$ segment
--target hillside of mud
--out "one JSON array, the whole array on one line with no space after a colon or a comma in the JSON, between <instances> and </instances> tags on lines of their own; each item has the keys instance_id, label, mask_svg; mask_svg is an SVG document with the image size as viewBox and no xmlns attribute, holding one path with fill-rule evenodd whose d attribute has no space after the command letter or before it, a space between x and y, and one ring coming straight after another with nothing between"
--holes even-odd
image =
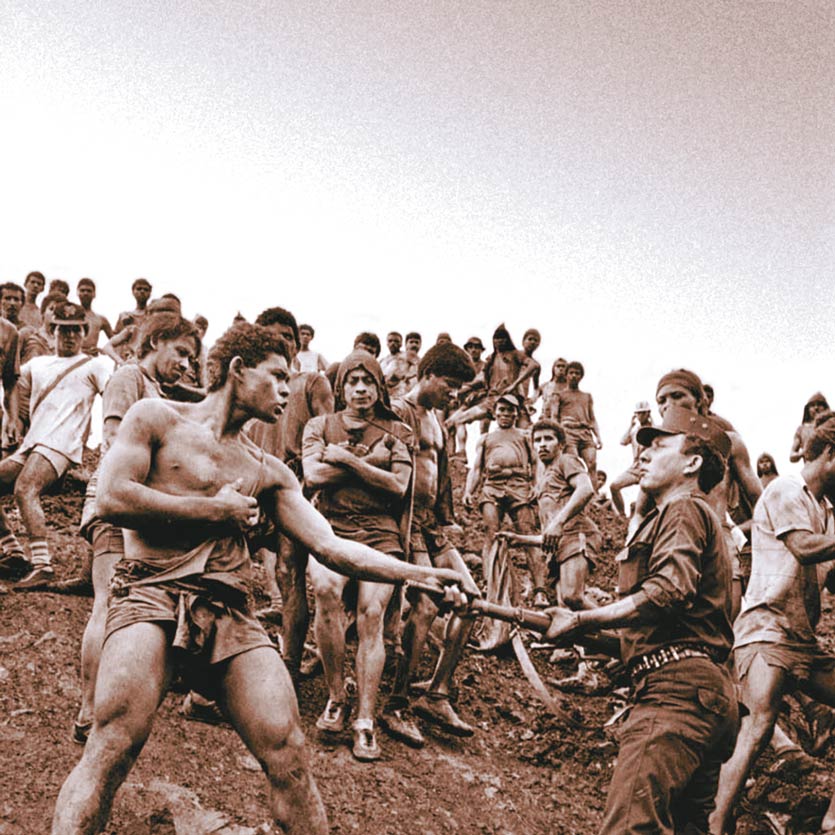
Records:
<instances>
[{"instance_id":1,"label":"hillside of mud","mask_svg":"<svg viewBox=\"0 0 835 835\"><path fill-rule=\"evenodd\" d=\"M460 713L479 728L473 740L458 740L424 726L429 742L417 752L381 734L383 760L373 764L357 763L350 754L348 734L342 744L323 745L313 726L327 699L321 675L302 682L299 702L313 767L335 833L384 833L392 835L520 835L554 833L590 835L598 830L617 745L612 730L602 728L621 699L608 688L606 673L599 672L602 693L561 693L551 683L577 671L577 661L551 664L549 648L537 648L535 635L524 637L531 658L561 710L559 718L549 714L532 690L511 651L491 655L467 654L457 676L456 704ZM92 599L48 593L7 593L0 597L0 835L47 832L57 792L82 750L70 741L70 731L79 701L79 657L81 636ZM232 729L185 721L179 712L183 694L171 692L163 702L149 742L116 798L107 832L113 835L241 835L268 831L265 780ZM830 775L835 758L829 746L820 760L820 770L792 785L766 775L770 757L765 755L742 805L737 833L815 832L835 784ZM63 495L45 498L58 576L72 576L79 570L89 546L75 534L82 502L81 485L71 482ZM591 582L605 591L613 589L614 557L623 541L624 525L607 510L595 511L607 543ZM464 533L456 538L462 552L480 553L481 533L477 516L459 511ZM804 741L804 724L797 708L785 717L790 729ZM463 464L454 461L457 509L464 476ZM832 609L827 599L824 618L826 641L832 639ZM423 664L428 675L435 656L430 654ZM17 531L21 527L13 509L10 515Z\"/></svg>"}]
</instances>

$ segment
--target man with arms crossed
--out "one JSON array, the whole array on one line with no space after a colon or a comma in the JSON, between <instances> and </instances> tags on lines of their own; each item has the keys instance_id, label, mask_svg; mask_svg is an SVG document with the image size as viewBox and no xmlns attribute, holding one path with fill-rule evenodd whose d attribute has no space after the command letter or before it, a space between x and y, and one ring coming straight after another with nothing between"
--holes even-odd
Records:
<instances>
[{"instance_id":1,"label":"man with arms crossed","mask_svg":"<svg viewBox=\"0 0 835 835\"><path fill-rule=\"evenodd\" d=\"M384 377L377 362L364 350L352 352L339 366L335 396L339 412L313 418L304 429L303 458L305 485L318 491L318 507L338 535L361 542L398 559L405 559L400 526L412 469L410 431L389 408ZM358 645L356 656L358 703L353 729L355 758L366 761L380 759L381 753L375 730L376 702L385 659L383 635L384 616L393 591L392 585L361 581L357 583L312 559L309 564L309 574L316 597L315 633L330 697L316 728L326 733L342 733L350 707L346 696L344 678L346 606L356 610Z\"/></svg>"},{"instance_id":2,"label":"man with arms crossed","mask_svg":"<svg viewBox=\"0 0 835 835\"><path fill-rule=\"evenodd\" d=\"M459 573L403 564L362 545L338 538L302 495L297 480L284 464L258 448L240 432L248 419L277 420L287 399L290 355L283 343L259 326L243 324L225 333L210 352L210 392L202 403L190 404L151 399L140 400L127 414L101 468L97 509L104 520L124 527L125 555L114 580L97 685L94 724L82 757L58 794L52 835L91 835L102 830L116 790L128 773L149 734L155 712L169 684L177 651L198 686L220 699L234 727L261 764L268 778L271 813L282 832L326 834L327 818L309 766L293 688L280 657L248 606L251 565L243 532L257 523L260 509L328 565L365 579L393 582L416 580L442 590L442 583L461 581Z\"/></svg>"}]
</instances>

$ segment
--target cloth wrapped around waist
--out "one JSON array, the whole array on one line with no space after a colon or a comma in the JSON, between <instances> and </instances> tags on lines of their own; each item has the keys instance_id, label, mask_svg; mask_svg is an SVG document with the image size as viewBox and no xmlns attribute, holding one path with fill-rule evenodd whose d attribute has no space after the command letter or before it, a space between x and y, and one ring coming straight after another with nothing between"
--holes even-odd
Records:
<instances>
[{"instance_id":1,"label":"cloth wrapped around waist","mask_svg":"<svg viewBox=\"0 0 835 835\"><path fill-rule=\"evenodd\" d=\"M510 467L492 466L488 465L485 469L486 474L491 480L495 481L503 479L518 478L531 479L531 471L530 467Z\"/></svg>"}]
</instances>

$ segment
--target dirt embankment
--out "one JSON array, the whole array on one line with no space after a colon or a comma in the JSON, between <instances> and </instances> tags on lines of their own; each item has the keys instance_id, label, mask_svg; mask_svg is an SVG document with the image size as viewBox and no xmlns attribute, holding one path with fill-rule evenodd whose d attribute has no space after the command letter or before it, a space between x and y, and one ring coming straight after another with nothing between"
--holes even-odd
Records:
<instances>
[{"instance_id":1,"label":"dirt embankment","mask_svg":"<svg viewBox=\"0 0 835 835\"><path fill-rule=\"evenodd\" d=\"M418 752L382 736L383 760L371 765L354 761L346 744L324 747L316 738L314 723L327 698L321 677L302 683L300 705L314 770L335 832L390 833L394 835L524 835L542 833L591 834L598 830L617 744L602 728L614 705L613 695L554 694L572 719L568 724L549 715L535 696L511 653L484 656L468 652L458 675L457 707L479 729L473 740L457 740L427 728L429 744ZM79 654L81 635L91 604L90 599L45 593L0 594L0 835L47 832L57 792L81 752L68 737L79 700ZM183 696L173 692L164 700L150 739L115 801L108 833L123 835L202 835L209 832L231 835L269 831L264 779L232 729L185 722L178 712ZM830 753L817 774L793 788L761 775L745 801L738 831L747 835L771 831L763 814L767 807L778 824L792 827L803 819L820 818L832 789ZM50 539L59 576L76 573L88 546L75 535L82 499L77 491L45 500L51 528ZM615 556L623 540L623 524L606 511L597 514L607 543L592 582L611 591ZM476 515L460 514L465 533L458 540L462 551L479 552L482 536ZM548 649L530 649L533 639L526 639L532 657L544 680L566 676L573 668L548 664ZM455 463L456 497L459 501L464 467ZM829 637L832 615L829 609L825 616ZM426 657L425 669L428 673L434 658Z\"/></svg>"}]
</instances>

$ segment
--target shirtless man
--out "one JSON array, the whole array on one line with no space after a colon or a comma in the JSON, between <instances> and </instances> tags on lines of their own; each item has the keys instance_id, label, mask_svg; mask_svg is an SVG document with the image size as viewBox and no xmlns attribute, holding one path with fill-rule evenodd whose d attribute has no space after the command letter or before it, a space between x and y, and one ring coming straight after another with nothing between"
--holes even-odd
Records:
<instances>
[{"instance_id":1,"label":"shirtless man","mask_svg":"<svg viewBox=\"0 0 835 835\"><path fill-rule=\"evenodd\" d=\"M518 392L540 366L523 351L516 349L511 337L505 326L501 324L493 333L493 352L487 359L481 374L472 385L464 388L462 394L480 386L487 389L486 397L471 407L457 410L447 421L447 426L455 426L486 418L493 418L493 410L499 395Z\"/></svg>"},{"instance_id":2,"label":"shirtless man","mask_svg":"<svg viewBox=\"0 0 835 835\"><path fill-rule=\"evenodd\" d=\"M169 313L147 318L141 330L137 362L124 364L115 371L106 386L103 395L103 421L101 457L107 453L127 412L134 403L146 398L163 398L162 385L176 383L186 371L190 360L200 351L200 340L194 326L186 320ZM82 638L81 659L82 701L72 734L73 741L84 745L92 723L95 685L104 634L109 590L115 567L124 554L122 530L102 520L96 513L98 470L88 482L81 524L81 533L93 547L92 578L94 594L93 608Z\"/></svg>"},{"instance_id":3,"label":"shirtless man","mask_svg":"<svg viewBox=\"0 0 835 835\"><path fill-rule=\"evenodd\" d=\"M824 395L820 392L815 392L804 406L802 423L796 430L793 440L789 458L793 464L804 459L804 452L806 443L814 434L814 426L817 416L829 410L829 405Z\"/></svg>"},{"instance_id":4,"label":"shirtless man","mask_svg":"<svg viewBox=\"0 0 835 835\"><path fill-rule=\"evenodd\" d=\"M541 343L541 334L536 328L530 328L523 334L523 350L526 356L535 364L535 368L531 375L521 384L517 394L523 399L517 423L518 428L527 429L531 426L530 414L536 398L536 394L539 390L541 367L538 361L533 359L533 355ZM534 396L530 396L531 384L533 388Z\"/></svg>"},{"instance_id":5,"label":"shirtless man","mask_svg":"<svg viewBox=\"0 0 835 835\"><path fill-rule=\"evenodd\" d=\"M409 392L417 382L419 374L418 370L421 359L420 355L420 351L422 344L422 338L420 333L416 332L408 332L405 338L405 357L408 363L408 370L403 382L404 394Z\"/></svg>"},{"instance_id":6,"label":"shirtless man","mask_svg":"<svg viewBox=\"0 0 835 835\"><path fill-rule=\"evenodd\" d=\"M774 458L768 453L762 453L757 460L757 473L763 488L767 487L769 483L779 476Z\"/></svg>"},{"instance_id":7,"label":"shirtless man","mask_svg":"<svg viewBox=\"0 0 835 835\"><path fill-rule=\"evenodd\" d=\"M479 595L479 591L471 577L461 556L447 538L444 528L456 528L452 503L452 487L448 469L445 432L434 411L444 407L458 388L475 375L467 353L453 344L444 343L432 347L421 360L417 385L403 398L393 404L395 411L412 430L417 444L413 485L410 539L410 558L416 565L452 567L465 577L463 589L467 594ZM424 742L421 732L405 712L409 702L409 686L416 673L428 632L437 613L437 607L427 595L420 594L414 602L402 636L403 655L399 658L392 694L379 721L393 736L419 748ZM453 615L448 621L444 645L426 693L411 705L415 713L455 735L468 736L473 734L473 728L458 717L449 700L452 677L472 629L474 620Z\"/></svg>"},{"instance_id":8,"label":"shirtless man","mask_svg":"<svg viewBox=\"0 0 835 835\"><path fill-rule=\"evenodd\" d=\"M186 667L195 683L218 697L228 717L268 777L270 812L282 832L322 835L328 831L326 814L310 769L293 688L280 657L246 603L252 569L243 533L264 513L329 566L367 580L427 582L442 591L442 584L461 580L457 573L401 563L360 544L338 538L302 495L296 478L283 464L251 443L241 431L249 419L276 420L287 400L290 356L282 342L260 326L243 324L225 333L210 353L210 392L202 403L184 404L152 399L141 400L127 414L101 468L97 511L109 523L124 527L125 560L120 563L114 581L97 685L94 724L82 757L60 790L53 822L52 835L92 835L105 827L114 795L142 749L177 660L189 659Z\"/></svg>"},{"instance_id":9,"label":"shirtless man","mask_svg":"<svg viewBox=\"0 0 835 835\"><path fill-rule=\"evenodd\" d=\"M82 346L82 351L91 356L98 356L99 333L104 332L108 339L112 338L113 330L107 318L93 311L91 304L96 295L96 286L91 278L82 278L77 285L77 294L81 305L84 309L88 325L88 331Z\"/></svg>"},{"instance_id":10,"label":"shirtless man","mask_svg":"<svg viewBox=\"0 0 835 835\"><path fill-rule=\"evenodd\" d=\"M520 398L513 394L505 394L498 398L495 408L495 415L498 428L479 438L475 449L473 465L469 472L463 497L463 505L472 510L481 483L481 499L479 503L485 532L482 554L483 563L486 567L494 539L505 517L510 516L519 534L534 535L537 528L534 510L533 480L536 462L528 433L516 427L520 406ZM528 565L534 587L534 607L543 608L549 605L546 584L545 562L539 549L532 545L526 549Z\"/></svg>"},{"instance_id":11,"label":"shirtless man","mask_svg":"<svg viewBox=\"0 0 835 835\"><path fill-rule=\"evenodd\" d=\"M543 399L541 418L546 419L555 419L553 411L555 396L567 388L568 384L566 377L567 361L563 358L557 358L552 365L552 375L551 379L541 386L540 393Z\"/></svg>"},{"instance_id":12,"label":"shirtless man","mask_svg":"<svg viewBox=\"0 0 835 835\"><path fill-rule=\"evenodd\" d=\"M140 326L145 315L152 290L150 282L144 278L137 278L132 285L132 291L136 304L136 308L132 311L125 311L121 313L118 318L113 332L117 334L129 324Z\"/></svg>"},{"instance_id":13,"label":"shirtless man","mask_svg":"<svg viewBox=\"0 0 835 835\"><path fill-rule=\"evenodd\" d=\"M762 487L752 468L748 451L739 434L733 430L725 430L731 443L725 475L720 483L710 493L708 501L722 523L726 541L726 548L732 559L733 581L733 598L732 621L739 611L741 597L742 571L737 554L738 550L731 534L732 525L728 523L728 499L733 482L746 498L750 506L754 506L762 492ZM706 406L701 380L695 373L685 369L678 369L662 376L657 385L656 400L662 419L669 405L675 405L693 412L703 414ZM635 514L630 523L630 530L636 529L649 507L643 491L639 491Z\"/></svg>"},{"instance_id":14,"label":"shirtless man","mask_svg":"<svg viewBox=\"0 0 835 835\"><path fill-rule=\"evenodd\" d=\"M23 366L18 384L19 401L26 404L30 415L30 425L17 452L0 462L0 483L13 487L22 522L29 538L30 554L30 571L16 584L15 589L37 588L50 581L54 576L47 540L47 524L41 501L41 494L59 479L70 466L80 464L82 456L82 437L89 420L95 396L102 392L111 372L110 363L102 358L94 359L80 355L86 324L82 307L65 301L55 307L52 324L56 334L56 355L35 357ZM10 541L14 538L5 515L0 512L0 537L21 556L23 547ZM16 424L20 419L16 412L9 418Z\"/></svg>"},{"instance_id":15,"label":"shirtless man","mask_svg":"<svg viewBox=\"0 0 835 835\"><path fill-rule=\"evenodd\" d=\"M305 485L318 491L318 507L340 537L363 543L398 559L405 559L401 528L405 497L412 473L411 432L390 409L382 370L366 351L354 351L341 363L337 377L335 396L338 412L310 419L304 431L303 454ZM394 588L390 585L360 581L356 583L311 558L308 570L316 597L315 633L330 695L316 728L327 734L342 733L350 710L344 680L346 608L355 609L358 640L356 659L358 702L353 728L353 756L362 761L377 760L382 756L375 729L376 703L385 660L383 634L384 616Z\"/></svg>"},{"instance_id":16,"label":"shirtless man","mask_svg":"<svg viewBox=\"0 0 835 835\"><path fill-rule=\"evenodd\" d=\"M557 578L557 591L562 604L574 610L589 608L594 605L585 596L587 577L602 544L600 531L585 511L595 492L585 464L577 455L566 450L564 429L553 420L541 419L534 426L532 432L533 446L543 467L537 480L536 491L539 507L542 535L522 536L507 532L500 534L510 542L543 544L546 551L553 559L553 573Z\"/></svg>"},{"instance_id":17,"label":"shirtless man","mask_svg":"<svg viewBox=\"0 0 835 835\"><path fill-rule=\"evenodd\" d=\"M602 447L600 430L594 412L592 395L579 390L579 384L585 374L583 365L577 361L571 361L566 368L567 388L555 395L551 411L551 417L563 426L566 437L566 451L578 455L586 462L593 485L596 479L595 475L597 452Z\"/></svg>"},{"instance_id":18,"label":"shirtless man","mask_svg":"<svg viewBox=\"0 0 835 835\"><path fill-rule=\"evenodd\" d=\"M41 326L41 314L37 299L38 295L43 292L45 285L45 278L41 272L33 271L28 274L24 282L25 298L24 304L20 312L20 320L22 325L37 328Z\"/></svg>"},{"instance_id":19,"label":"shirtless man","mask_svg":"<svg viewBox=\"0 0 835 835\"><path fill-rule=\"evenodd\" d=\"M483 370L485 363L481 358L485 347L479 337L473 336L468 339L464 346L464 350L468 353L472 361L477 377ZM468 432L466 424L459 424L456 428L456 445L458 454L464 457L466 462L466 449ZM472 405L477 395L474 391L460 406L466 408ZM486 434L490 427L490 420L486 419L481 421L481 434Z\"/></svg>"},{"instance_id":20,"label":"shirtless man","mask_svg":"<svg viewBox=\"0 0 835 835\"><path fill-rule=\"evenodd\" d=\"M650 405L647 401L640 401L636 405L630 425L620 440L622 446L631 445L632 449L633 463L628 469L615 478L610 487L613 505L621 516L626 516L624 502L621 494L622 490L638 484L640 479L639 464L639 457L643 449L637 441L637 433L643 427L653 427Z\"/></svg>"}]
</instances>

